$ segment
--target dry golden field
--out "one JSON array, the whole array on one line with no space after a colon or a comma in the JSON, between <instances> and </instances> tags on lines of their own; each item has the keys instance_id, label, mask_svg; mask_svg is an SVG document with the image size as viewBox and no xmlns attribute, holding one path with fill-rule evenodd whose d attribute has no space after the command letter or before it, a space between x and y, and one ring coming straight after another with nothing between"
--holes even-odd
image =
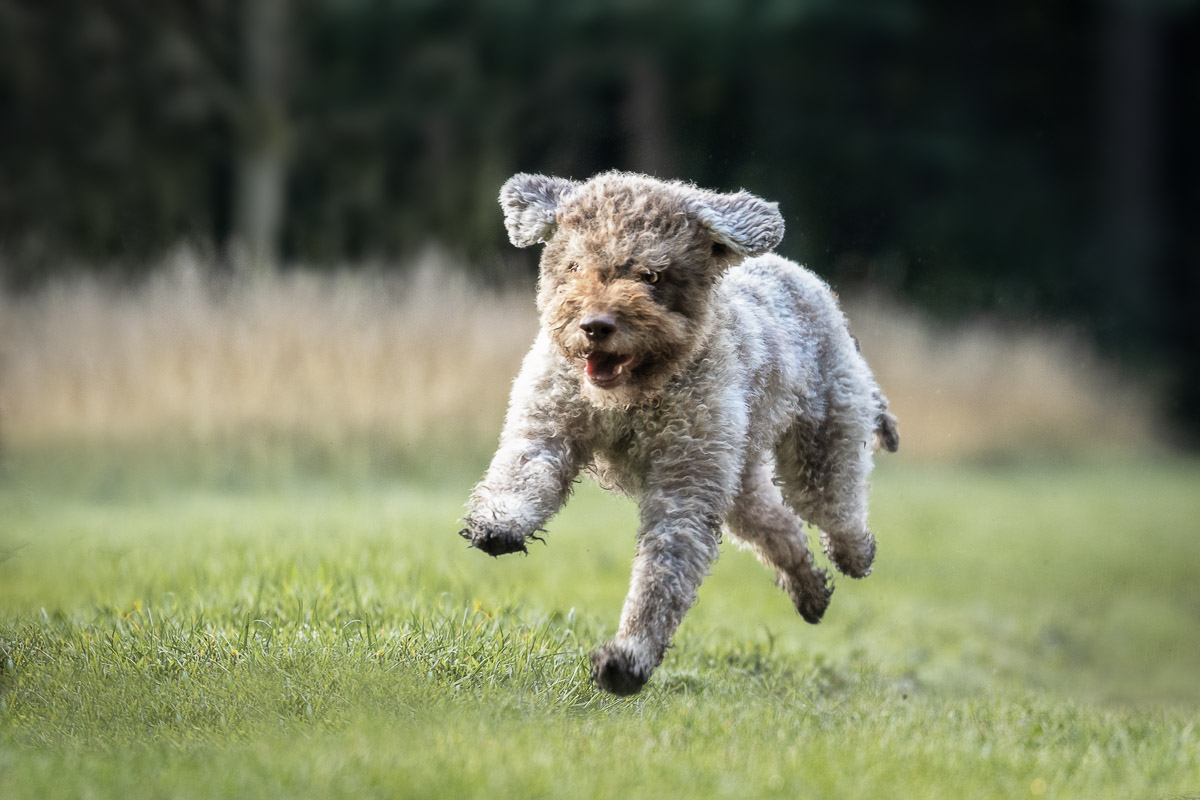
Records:
<instances>
[{"instance_id":1,"label":"dry golden field","mask_svg":"<svg viewBox=\"0 0 1200 800\"><path fill-rule=\"evenodd\" d=\"M402 270L319 273L297 269L254 281L218 274L187 252L179 252L150 279L131 288L85 276L53 283L31 295L0 296L0 435L12 446L95 438L205 437L302 434L328 442L365 435L402 445L442 441L491 441L498 432L508 388L536 328L532 284L501 290L482 288L444 256L428 255ZM1082 340L1059 331L976 322L952 327L934 325L914 312L877 300L848 298L846 304L854 331L901 421L902 453L918 460L1076 455L1143 448L1155 441L1153 397L1099 362Z\"/></svg>"}]
</instances>

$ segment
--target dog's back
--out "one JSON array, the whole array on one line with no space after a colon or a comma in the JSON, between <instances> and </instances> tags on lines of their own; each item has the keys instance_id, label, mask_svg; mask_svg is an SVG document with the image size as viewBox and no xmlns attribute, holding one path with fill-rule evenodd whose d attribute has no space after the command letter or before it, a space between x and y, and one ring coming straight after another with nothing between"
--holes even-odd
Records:
<instances>
[{"instance_id":1,"label":"dog's back","mask_svg":"<svg viewBox=\"0 0 1200 800\"><path fill-rule=\"evenodd\" d=\"M885 446L894 451L898 442L887 403L858 347L832 290L812 272L773 253L748 259L728 271L717 288L720 334L736 346L733 356L747 384L750 411L759 449L773 446L777 438L799 420L815 424L825 420L831 408L843 412L852 409L864 418L863 425L871 433L888 426L891 434L882 434Z\"/></svg>"}]
</instances>

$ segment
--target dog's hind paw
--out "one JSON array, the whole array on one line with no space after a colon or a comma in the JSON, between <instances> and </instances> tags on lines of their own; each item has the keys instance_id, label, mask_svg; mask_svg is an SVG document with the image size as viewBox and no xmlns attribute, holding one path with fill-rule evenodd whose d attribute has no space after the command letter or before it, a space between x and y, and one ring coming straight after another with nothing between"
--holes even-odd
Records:
<instances>
[{"instance_id":1,"label":"dog's hind paw","mask_svg":"<svg viewBox=\"0 0 1200 800\"><path fill-rule=\"evenodd\" d=\"M823 530L820 537L826 554L837 569L843 574L855 579L867 577L872 572L871 568L876 552L876 539L869 530L857 536L832 537Z\"/></svg>"},{"instance_id":2,"label":"dog's hind paw","mask_svg":"<svg viewBox=\"0 0 1200 800\"><path fill-rule=\"evenodd\" d=\"M807 623L816 624L820 622L831 600L833 587L825 571L813 569L801 579L780 575L779 584L787 593L797 611Z\"/></svg>"}]
</instances>

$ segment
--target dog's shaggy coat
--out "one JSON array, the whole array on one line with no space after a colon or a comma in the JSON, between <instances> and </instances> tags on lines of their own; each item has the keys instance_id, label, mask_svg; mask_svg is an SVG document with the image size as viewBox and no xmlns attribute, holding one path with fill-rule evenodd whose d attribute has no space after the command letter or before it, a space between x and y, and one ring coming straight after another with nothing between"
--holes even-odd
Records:
<instances>
[{"instance_id":1,"label":"dog's shaggy coat","mask_svg":"<svg viewBox=\"0 0 1200 800\"><path fill-rule=\"evenodd\" d=\"M606 173L582 183L522 173L507 181L499 195L511 241L521 247L544 242L538 297L542 328L516 379L498 452L469 501L463 534L473 546L493 556L522 550L565 501L580 470L588 469L602 485L625 492L639 501L640 523L631 586L615 637L592 654L593 678L601 688L620 695L638 692L658 665L717 553L721 526L756 552L808 622L819 622L829 602L832 588L808 548L803 521L817 525L827 556L842 573L858 578L869 574L876 546L867 524L867 480L876 441L893 451L899 446L896 424L831 292L812 272L769 252L782 238L784 227L777 206L745 192L721 194L632 174Z\"/></svg>"}]
</instances>

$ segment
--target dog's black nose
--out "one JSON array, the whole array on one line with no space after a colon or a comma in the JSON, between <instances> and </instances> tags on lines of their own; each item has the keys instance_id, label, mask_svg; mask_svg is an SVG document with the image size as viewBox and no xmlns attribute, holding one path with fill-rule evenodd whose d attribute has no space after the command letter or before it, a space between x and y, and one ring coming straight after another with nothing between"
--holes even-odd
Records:
<instances>
[{"instance_id":1,"label":"dog's black nose","mask_svg":"<svg viewBox=\"0 0 1200 800\"><path fill-rule=\"evenodd\" d=\"M616 320L609 314L595 314L587 317L580 322L580 327L585 333L588 339L594 341L601 341L612 335L616 329Z\"/></svg>"}]
</instances>

